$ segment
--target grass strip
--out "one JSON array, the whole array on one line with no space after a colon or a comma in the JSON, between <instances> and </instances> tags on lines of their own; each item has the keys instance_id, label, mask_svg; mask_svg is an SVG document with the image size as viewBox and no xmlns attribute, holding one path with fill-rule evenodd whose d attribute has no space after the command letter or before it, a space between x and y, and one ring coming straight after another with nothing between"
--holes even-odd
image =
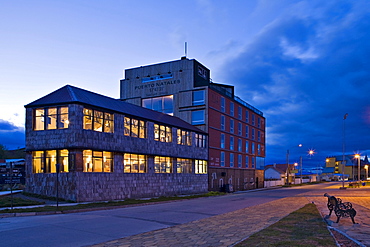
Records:
<instances>
[{"instance_id":1,"label":"grass strip","mask_svg":"<svg viewBox=\"0 0 370 247\"><path fill-rule=\"evenodd\" d=\"M69 211L83 209L88 209L112 207L147 203L160 202L170 201L184 199L190 199L204 197L217 196L226 194L227 193L215 192L209 192L204 194L184 196L162 197L147 199L128 199L120 201L97 202L93 203L88 203L78 204L70 206L63 206L63 204L59 204L58 211L56 206L49 206L30 208L8 209L1 210L0 213L14 213L33 212L37 212L60 211ZM0 202L10 200L10 196L4 196L0 198ZM20 206L26 206L26 204L22 204L21 202L17 204L13 203L13 207ZM41 203L37 202L36 201L34 205ZM3 206L5 207L9 207L10 203L9 206Z\"/></svg>"},{"instance_id":2,"label":"grass strip","mask_svg":"<svg viewBox=\"0 0 370 247\"><path fill-rule=\"evenodd\" d=\"M265 247L274 246L286 246L309 247L315 246L320 247L333 247L337 246L319 212L315 205L310 203L298 210L293 212L289 215L274 224L251 236L242 242L236 245L237 247L256 246L261 246Z\"/></svg>"}]
</instances>

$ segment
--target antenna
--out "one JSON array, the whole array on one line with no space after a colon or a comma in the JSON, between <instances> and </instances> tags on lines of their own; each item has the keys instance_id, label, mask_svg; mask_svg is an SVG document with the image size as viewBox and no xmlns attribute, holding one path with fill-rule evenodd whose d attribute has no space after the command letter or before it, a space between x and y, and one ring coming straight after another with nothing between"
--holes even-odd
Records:
<instances>
[{"instance_id":1,"label":"antenna","mask_svg":"<svg viewBox=\"0 0 370 247\"><path fill-rule=\"evenodd\" d=\"M187 57L187 42L185 42L185 57Z\"/></svg>"}]
</instances>

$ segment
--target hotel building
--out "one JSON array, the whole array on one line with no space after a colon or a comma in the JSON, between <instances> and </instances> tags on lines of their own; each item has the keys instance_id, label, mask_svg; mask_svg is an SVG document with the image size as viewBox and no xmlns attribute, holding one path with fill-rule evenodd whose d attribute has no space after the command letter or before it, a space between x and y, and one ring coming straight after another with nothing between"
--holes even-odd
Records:
<instances>
[{"instance_id":1,"label":"hotel building","mask_svg":"<svg viewBox=\"0 0 370 247\"><path fill-rule=\"evenodd\" d=\"M170 115L178 117L209 134L208 149L208 189L212 191L227 190L244 190L263 187L263 171L265 152L265 120L263 113L234 94L234 87L229 85L213 83L210 78L210 70L194 59L183 57L179 60L134 68L126 69L120 87L120 100Z\"/></svg>"},{"instance_id":2,"label":"hotel building","mask_svg":"<svg viewBox=\"0 0 370 247\"><path fill-rule=\"evenodd\" d=\"M78 202L91 201L121 200L127 198L136 198L166 196L185 194L204 193L208 191L207 160L208 160L207 133L179 118L141 107L75 87L67 85L25 106L26 110L26 192L55 197L57 194L61 198Z\"/></svg>"}]
</instances>

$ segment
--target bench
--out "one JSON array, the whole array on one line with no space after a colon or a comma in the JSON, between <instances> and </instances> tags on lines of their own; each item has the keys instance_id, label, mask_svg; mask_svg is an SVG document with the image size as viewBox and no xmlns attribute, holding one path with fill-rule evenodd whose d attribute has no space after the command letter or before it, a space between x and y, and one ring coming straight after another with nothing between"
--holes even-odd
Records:
<instances>
[{"instance_id":1,"label":"bench","mask_svg":"<svg viewBox=\"0 0 370 247\"><path fill-rule=\"evenodd\" d=\"M350 182L349 185L350 188L354 188L358 187L359 188L360 187L360 183L356 182Z\"/></svg>"},{"instance_id":2,"label":"bench","mask_svg":"<svg viewBox=\"0 0 370 247\"><path fill-rule=\"evenodd\" d=\"M333 209L337 218L336 224L337 223L339 223L340 218L343 217L350 217L354 225L355 224L354 217L356 216L356 212L354 208L352 208L352 204L349 202L345 202L343 203L341 199L330 195L326 193L323 195L326 197L328 197L328 201L327 206L329 210L329 218L332 213Z\"/></svg>"}]
</instances>

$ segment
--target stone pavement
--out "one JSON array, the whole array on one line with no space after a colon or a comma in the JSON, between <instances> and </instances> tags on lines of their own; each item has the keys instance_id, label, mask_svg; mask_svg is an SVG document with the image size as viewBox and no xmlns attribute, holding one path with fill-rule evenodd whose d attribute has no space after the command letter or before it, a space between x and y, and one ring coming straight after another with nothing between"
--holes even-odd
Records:
<instances>
[{"instance_id":1,"label":"stone pavement","mask_svg":"<svg viewBox=\"0 0 370 247\"><path fill-rule=\"evenodd\" d=\"M343 190L339 190L341 184L337 183L323 192L322 190L300 194L294 197L283 198L275 201L242 209L228 213L167 228L123 238L95 245L93 247L107 247L168 246L232 246L240 242L255 233L271 225L296 210L311 202L316 204L324 218L329 212L326 206L327 198L322 195L326 192L331 195L342 198L343 202L350 201L357 212L355 219L358 224L353 225L349 218L342 218L338 224L331 221L336 220L336 216L332 215L327 221L329 224L340 232L364 246L370 246L370 187L354 188Z\"/></svg>"}]
</instances>

